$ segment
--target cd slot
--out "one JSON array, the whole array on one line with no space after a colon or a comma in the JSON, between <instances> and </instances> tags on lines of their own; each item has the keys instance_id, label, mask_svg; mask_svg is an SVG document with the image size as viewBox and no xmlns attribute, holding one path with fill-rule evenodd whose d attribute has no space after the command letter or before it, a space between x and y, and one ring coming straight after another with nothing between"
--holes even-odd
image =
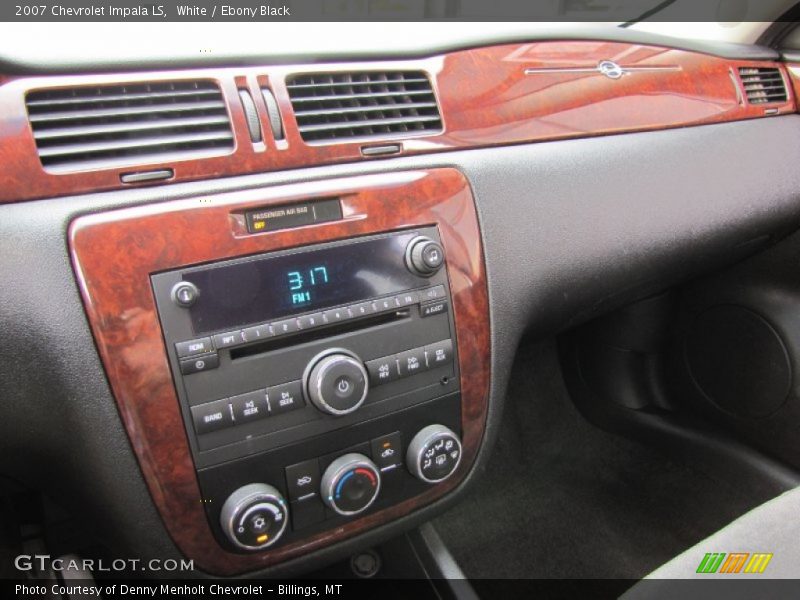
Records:
<instances>
[{"instance_id":1,"label":"cd slot","mask_svg":"<svg viewBox=\"0 0 800 600\"><path fill-rule=\"evenodd\" d=\"M298 331L292 334L271 339L231 350L231 359L234 360L264 353L304 343L316 341L337 335L359 331L409 318L410 314L409 308L375 315L359 319L346 321L341 323L327 325L313 330Z\"/></svg>"}]
</instances>

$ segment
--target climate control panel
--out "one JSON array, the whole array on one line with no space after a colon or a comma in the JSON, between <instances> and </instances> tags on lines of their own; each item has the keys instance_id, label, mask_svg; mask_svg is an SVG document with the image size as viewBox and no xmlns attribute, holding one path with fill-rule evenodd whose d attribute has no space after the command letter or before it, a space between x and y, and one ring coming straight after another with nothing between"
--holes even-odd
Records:
<instances>
[{"instance_id":1,"label":"climate control panel","mask_svg":"<svg viewBox=\"0 0 800 600\"><path fill-rule=\"evenodd\" d=\"M457 393L406 409L393 417L360 424L348 430L346 436L330 434L273 452L233 463L201 470L198 474L207 501L205 505L211 523L218 526L219 536L225 545L240 552L257 551L286 543L348 522L359 517L403 501L445 481L456 472L461 462L458 409L460 399ZM342 440L350 440L351 444L342 447Z\"/></svg>"}]
</instances>

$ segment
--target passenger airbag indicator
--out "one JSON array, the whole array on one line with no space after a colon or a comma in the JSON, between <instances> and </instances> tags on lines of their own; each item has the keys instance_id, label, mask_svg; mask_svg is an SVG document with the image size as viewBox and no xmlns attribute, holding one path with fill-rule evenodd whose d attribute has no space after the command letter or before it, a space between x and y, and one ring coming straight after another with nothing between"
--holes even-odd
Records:
<instances>
[{"instance_id":1,"label":"passenger airbag indicator","mask_svg":"<svg viewBox=\"0 0 800 600\"><path fill-rule=\"evenodd\" d=\"M338 220L342 218L341 206L338 198L271 207L267 207L245 212L248 233L258 233Z\"/></svg>"}]
</instances>

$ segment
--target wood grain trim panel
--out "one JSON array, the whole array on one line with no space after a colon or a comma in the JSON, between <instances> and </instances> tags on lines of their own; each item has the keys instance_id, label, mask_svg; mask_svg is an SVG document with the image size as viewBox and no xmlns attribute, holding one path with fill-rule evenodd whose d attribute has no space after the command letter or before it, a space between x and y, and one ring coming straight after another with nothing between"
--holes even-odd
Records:
<instances>
[{"instance_id":1,"label":"wood grain trim panel","mask_svg":"<svg viewBox=\"0 0 800 600\"><path fill-rule=\"evenodd\" d=\"M488 406L490 351L487 288L480 234L473 200L466 178L455 169L437 169L306 183L164 203L80 217L71 224L68 240L90 324L124 423L154 501L174 542L199 568L218 575L230 575L271 565L351 536L414 511L449 492L461 482L473 464L483 436ZM456 475L419 496L303 541L257 554L243 555L230 553L218 545L207 522L169 365L149 278L151 273L200 263L348 237L430 224L438 225L447 256L460 365L462 397L463 459ZM234 214L248 208L330 195L341 197L344 220L263 234L241 235Z\"/></svg>"},{"instance_id":2,"label":"wood grain trim panel","mask_svg":"<svg viewBox=\"0 0 800 600\"><path fill-rule=\"evenodd\" d=\"M797 98L800 91L800 63L788 63L785 67L788 78L789 86L792 90L795 98Z\"/></svg>"},{"instance_id":3,"label":"wood grain trim panel","mask_svg":"<svg viewBox=\"0 0 800 600\"><path fill-rule=\"evenodd\" d=\"M752 106L740 97L739 66L772 66L787 74L781 63L730 60L681 50L624 43L584 41L553 41L477 48L416 60L166 71L135 74L9 78L0 85L0 159L4 167L0 174L0 203L127 187L120 182L121 173L168 168L174 169L174 179L153 185L379 158L362 156L362 146L382 143L382 139L307 145L300 136L284 81L287 75L305 72L333 72L371 70L422 70L428 72L438 93L444 125L444 131L419 137L396 137L402 155L660 129L764 117L768 111L781 114L795 111L795 96L790 89L787 102ZM203 159L174 160L93 171L56 174L43 169L39 161L24 104L25 92L33 89L191 78L210 79L218 81L228 102L237 144L232 152ZM265 135L264 142L254 146L250 141L236 89L246 81L257 105ZM525 69L594 68L602 60L612 60L624 67L642 68L670 66L675 70L631 71L616 81L596 72L548 72L526 75ZM276 141L271 136L258 86L270 84L283 115L285 139Z\"/></svg>"}]
</instances>

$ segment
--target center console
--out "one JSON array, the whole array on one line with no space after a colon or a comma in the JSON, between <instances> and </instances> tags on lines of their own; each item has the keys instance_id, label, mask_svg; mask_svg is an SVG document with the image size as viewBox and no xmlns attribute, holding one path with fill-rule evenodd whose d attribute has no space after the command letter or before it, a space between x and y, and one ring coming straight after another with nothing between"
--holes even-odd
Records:
<instances>
[{"instance_id":1,"label":"center console","mask_svg":"<svg viewBox=\"0 0 800 600\"><path fill-rule=\"evenodd\" d=\"M90 321L122 416L156 504L175 542L198 566L216 574L234 574L276 563L401 517L452 491L468 472L478 450L486 417L489 373L488 308L479 232L473 201L463 175L449 168L268 188L84 216L71 224L71 247Z\"/></svg>"},{"instance_id":2,"label":"center console","mask_svg":"<svg viewBox=\"0 0 800 600\"><path fill-rule=\"evenodd\" d=\"M220 542L234 550L259 550L287 542L418 494L424 485L441 482L454 472L461 458L459 384L445 255L436 227L425 227L274 252L153 275L151 280L203 497L228 500L205 504L210 523Z\"/></svg>"}]
</instances>

